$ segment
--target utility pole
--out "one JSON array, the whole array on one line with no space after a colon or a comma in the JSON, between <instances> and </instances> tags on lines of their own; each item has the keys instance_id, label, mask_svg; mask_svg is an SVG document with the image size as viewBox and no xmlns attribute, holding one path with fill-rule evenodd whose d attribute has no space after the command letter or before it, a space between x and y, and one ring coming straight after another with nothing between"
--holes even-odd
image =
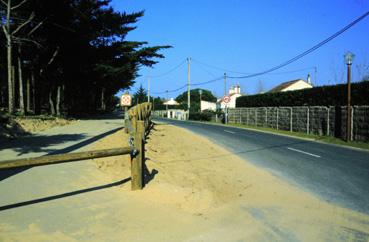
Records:
<instances>
[{"instance_id":1,"label":"utility pole","mask_svg":"<svg viewBox=\"0 0 369 242\"><path fill-rule=\"evenodd\" d=\"M227 124L228 120L227 122L228 118L228 110L227 105L229 104L225 103L224 102L225 106L224 114L225 116L225 124ZM227 75L228 74L224 73L224 98L227 94L227 90L226 83Z\"/></svg>"},{"instance_id":2,"label":"utility pole","mask_svg":"<svg viewBox=\"0 0 369 242\"><path fill-rule=\"evenodd\" d=\"M190 72L191 58L187 58L188 66L188 77L187 75L188 79L188 95L187 93L188 97L187 99L188 104L187 102L188 111L189 113L190 107L190 78L191 80L190 76Z\"/></svg>"},{"instance_id":3,"label":"utility pole","mask_svg":"<svg viewBox=\"0 0 369 242\"><path fill-rule=\"evenodd\" d=\"M166 102L170 101L168 99L168 90L166 90ZM166 103L166 111L168 111L168 106Z\"/></svg>"},{"instance_id":4,"label":"utility pole","mask_svg":"<svg viewBox=\"0 0 369 242\"><path fill-rule=\"evenodd\" d=\"M228 74L224 73L224 96L226 96L227 95L226 84L227 75Z\"/></svg>"},{"instance_id":5,"label":"utility pole","mask_svg":"<svg viewBox=\"0 0 369 242\"><path fill-rule=\"evenodd\" d=\"M314 66L314 81L315 85L317 82L316 78L317 72L317 68L318 67Z\"/></svg>"},{"instance_id":6,"label":"utility pole","mask_svg":"<svg viewBox=\"0 0 369 242\"><path fill-rule=\"evenodd\" d=\"M150 102L150 77L148 77L148 93L147 91L148 102Z\"/></svg>"}]
</instances>

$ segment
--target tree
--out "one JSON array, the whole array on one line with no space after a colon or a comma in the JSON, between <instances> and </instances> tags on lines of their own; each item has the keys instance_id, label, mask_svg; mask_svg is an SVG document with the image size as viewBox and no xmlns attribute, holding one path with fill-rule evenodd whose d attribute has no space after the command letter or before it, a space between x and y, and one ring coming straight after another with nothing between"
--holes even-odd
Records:
<instances>
[{"instance_id":1,"label":"tree","mask_svg":"<svg viewBox=\"0 0 369 242\"><path fill-rule=\"evenodd\" d=\"M126 41L127 34L136 28L135 24L144 15L143 11L128 14L115 11L110 5L110 0L61 0L57 1L35 0L6 0L0 0L0 17L3 23L9 23L3 27L5 35L0 37L0 42L4 36L11 36L10 41L13 45L16 38L19 47L28 46L15 54L10 51L8 63L12 63L11 57L16 55L18 60L19 96L14 96L13 88L8 88L10 104L14 103L14 99L18 98L21 109L24 104L22 96L23 92L23 79L27 81L26 90L27 109L33 109L34 113L48 112L53 115L70 114L78 114L82 112L94 112L98 110L107 110L114 102L114 95L119 91L126 89L132 86L140 68L144 66L152 66L157 63L157 59L164 58L159 52L171 46L150 46L144 41ZM11 68L8 77L8 83L14 86L11 77ZM14 105L9 105L8 111L13 113ZM2 50L12 45L0 46ZM24 3L28 8L20 8ZM0 59L0 68L4 69L2 64ZM3 38L6 43L9 38ZM14 7L19 8L15 13ZM11 5L12 1L17 3ZM9 11L7 5L11 6Z\"/></svg>"},{"instance_id":2,"label":"tree","mask_svg":"<svg viewBox=\"0 0 369 242\"><path fill-rule=\"evenodd\" d=\"M190 112L198 112L200 109L200 95L199 91L200 89L194 89L190 91L190 102L191 100L190 107ZM202 90L201 100L204 101L212 102L216 102L218 100L217 99L209 90L201 89ZM184 92L178 96L177 96L175 100L181 105L181 108L187 110L187 91Z\"/></svg>"},{"instance_id":3,"label":"tree","mask_svg":"<svg viewBox=\"0 0 369 242\"><path fill-rule=\"evenodd\" d=\"M3 31L6 38L7 60L7 69L8 91L8 111L11 115L14 111L14 75L12 69L12 53L13 43L16 38L16 34L22 30L26 26L31 22L34 17L34 13L31 13L27 19L20 22L12 19L13 12L24 5L29 0L23 0L13 5L14 1L10 0L5 1L1 0L0 3L4 5L6 9L5 13L6 17L1 19L6 22L2 26ZM22 85L23 87L21 69L19 69L19 74L20 86L19 84L20 92L20 100L21 100L20 104L23 112L24 111L23 92ZM18 47L18 55L20 55L20 47ZM19 61L18 63L18 68L21 68Z\"/></svg>"},{"instance_id":4,"label":"tree","mask_svg":"<svg viewBox=\"0 0 369 242\"><path fill-rule=\"evenodd\" d=\"M134 105L146 102L147 98L147 94L146 90L142 87L142 83L139 88L133 96L133 105Z\"/></svg>"},{"instance_id":5,"label":"tree","mask_svg":"<svg viewBox=\"0 0 369 242\"><path fill-rule=\"evenodd\" d=\"M152 100L154 110L165 110L166 108L165 104L164 106L165 99L160 97L153 97Z\"/></svg>"}]
</instances>

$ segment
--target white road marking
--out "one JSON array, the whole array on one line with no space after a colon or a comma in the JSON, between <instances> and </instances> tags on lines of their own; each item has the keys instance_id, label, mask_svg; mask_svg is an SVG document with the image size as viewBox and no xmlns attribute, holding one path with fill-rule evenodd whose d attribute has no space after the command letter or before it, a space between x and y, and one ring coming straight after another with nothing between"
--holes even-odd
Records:
<instances>
[{"instance_id":1,"label":"white road marking","mask_svg":"<svg viewBox=\"0 0 369 242\"><path fill-rule=\"evenodd\" d=\"M231 134L235 134L235 132L227 130L224 130L224 132L231 133Z\"/></svg>"},{"instance_id":2,"label":"white road marking","mask_svg":"<svg viewBox=\"0 0 369 242\"><path fill-rule=\"evenodd\" d=\"M297 152L312 156L314 157L321 158L321 156L307 152L300 150L288 147L287 148L287 149Z\"/></svg>"}]
</instances>

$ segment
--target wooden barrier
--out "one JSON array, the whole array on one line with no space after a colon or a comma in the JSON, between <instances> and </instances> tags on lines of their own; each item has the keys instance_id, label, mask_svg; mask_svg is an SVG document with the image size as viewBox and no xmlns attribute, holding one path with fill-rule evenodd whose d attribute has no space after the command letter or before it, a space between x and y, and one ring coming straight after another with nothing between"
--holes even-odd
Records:
<instances>
[{"instance_id":1,"label":"wooden barrier","mask_svg":"<svg viewBox=\"0 0 369 242\"><path fill-rule=\"evenodd\" d=\"M131 166L131 190L143 189L143 168L145 156L145 134L150 129L151 121L151 113L152 107L151 102L137 105L129 110L127 115L125 115L125 128L130 134L132 140L134 140L134 144L130 142L130 147L90 151L43 156L39 157L12 160L0 161L0 169L9 169L23 167L28 167L48 165L69 162L73 162L82 160L130 154Z\"/></svg>"},{"instance_id":2,"label":"wooden barrier","mask_svg":"<svg viewBox=\"0 0 369 242\"><path fill-rule=\"evenodd\" d=\"M131 179L132 177L131 185L131 189L134 190L142 189L143 187L143 169L142 169L144 162L144 154L145 146L144 133L145 129L144 125L144 121L137 121L136 132L135 131L134 141L135 147L138 153L131 157Z\"/></svg>"},{"instance_id":3,"label":"wooden barrier","mask_svg":"<svg viewBox=\"0 0 369 242\"><path fill-rule=\"evenodd\" d=\"M131 153L132 149L131 147L126 147L122 148L108 149L94 151L90 151L71 153L52 155L48 155L39 157L18 159L14 160L0 161L0 169L6 169L23 167L27 167L47 165L62 163L79 161L82 160L86 160L96 158L108 157L111 156L126 155Z\"/></svg>"},{"instance_id":4,"label":"wooden barrier","mask_svg":"<svg viewBox=\"0 0 369 242\"><path fill-rule=\"evenodd\" d=\"M128 112L128 123L126 120L125 122L128 126L128 130L130 134L132 140L134 140L134 146L138 153L131 156L131 175L132 179L131 184L131 189L134 190L143 189L143 168L145 157L145 134L149 131L151 123L151 117L152 103L142 103L144 104L139 104L131 108Z\"/></svg>"}]
</instances>

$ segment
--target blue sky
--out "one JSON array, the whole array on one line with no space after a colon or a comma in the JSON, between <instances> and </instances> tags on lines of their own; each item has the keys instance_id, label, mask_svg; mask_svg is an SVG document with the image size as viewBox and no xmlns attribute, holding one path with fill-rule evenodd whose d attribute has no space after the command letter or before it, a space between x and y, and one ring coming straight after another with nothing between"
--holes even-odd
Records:
<instances>
[{"instance_id":1,"label":"blue sky","mask_svg":"<svg viewBox=\"0 0 369 242\"><path fill-rule=\"evenodd\" d=\"M142 68L139 73L141 77L137 78L133 93L140 84L147 90L147 77L160 75L167 72L184 61L188 56L193 59L191 66L191 83L205 82L221 76L226 72L230 76L243 76L237 72L250 73L256 73L277 65L303 52L336 32L369 10L369 1L363 0L330 0L326 1L316 0L291 0L287 1L267 0L171 0L113 0L111 4L116 10L128 12L145 10L145 15L137 24L137 29L133 31L127 36L128 40L148 41L150 45L172 45L173 48L161 52L167 57L152 68ZM301 78L305 80L309 72L312 76L312 81L315 86L335 84L345 82L346 76L343 55L348 49L356 55L353 65L353 81L359 80L362 69L356 65L369 66L369 16L362 21L338 37L319 49L294 63L276 71L272 74L260 76L248 79L228 79L227 85L240 84L242 93L252 94L257 92L261 86L266 91L282 82ZM166 75L151 79L151 93L158 93L176 89L186 84L187 80L187 65L185 63L174 71ZM217 96L222 96L225 84L220 80L200 87L210 90ZM183 89L179 91L169 93L169 97L175 97L187 89ZM316 79L314 73L314 65L317 69ZM303 69L292 73L285 73Z\"/></svg>"}]
</instances>

